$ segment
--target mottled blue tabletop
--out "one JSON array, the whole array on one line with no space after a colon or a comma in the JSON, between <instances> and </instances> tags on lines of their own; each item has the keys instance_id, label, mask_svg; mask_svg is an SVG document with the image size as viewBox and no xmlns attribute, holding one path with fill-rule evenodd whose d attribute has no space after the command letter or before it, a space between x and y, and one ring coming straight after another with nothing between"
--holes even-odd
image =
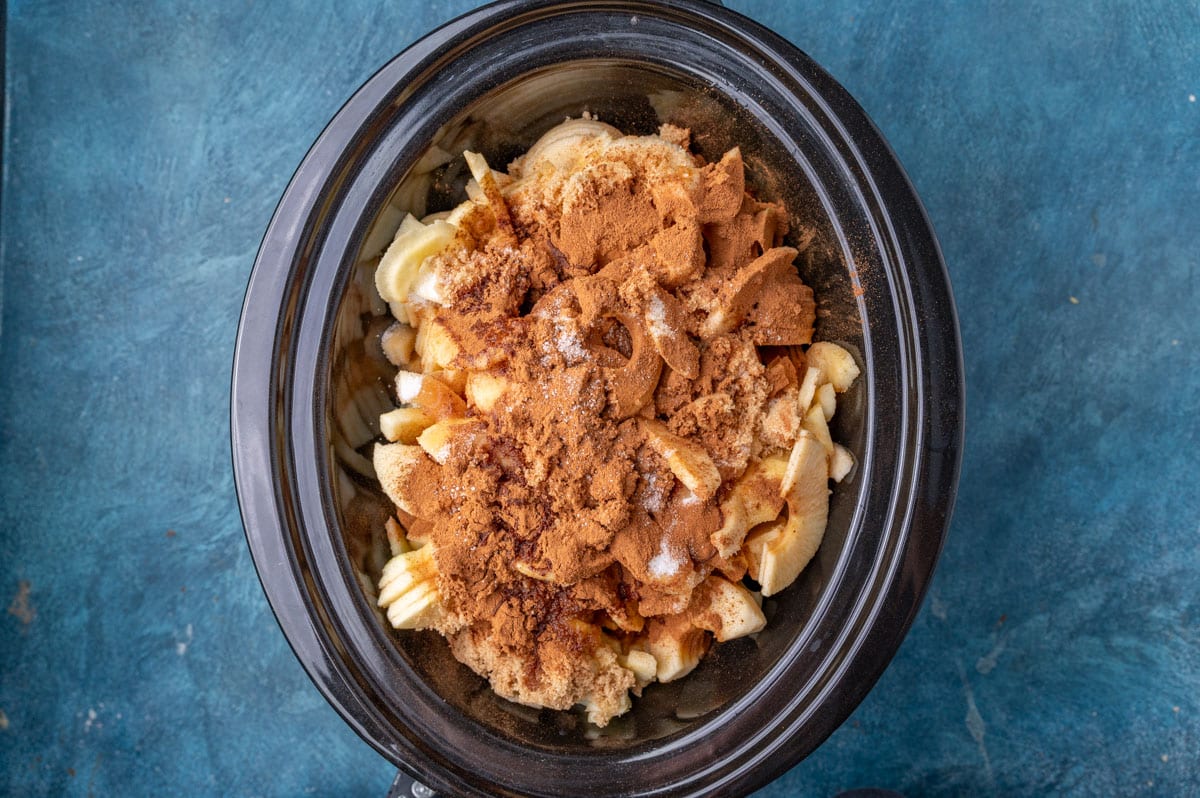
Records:
<instances>
[{"instance_id":1,"label":"mottled blue tabletop","mask_svg":"<svg viewBox=\"0 0 1200 798\"><path fill-rule=\"evenodd\" d=\"M1190 2L996 3L730 2L812 54L861 101L893 145L925 202L944 249L960 310L968 386L967 447L956 515L939 570L915 627L873 693L821 749L759 796L827 796L855 786L891 787L910 795L1200 795L1200 175L1200 6ZM350 731L311 685L280 634L256 579L237 514L228 444L228 384L236 321L255 251L281 191L312 140L346 97L381 64L421 34L471 7L471 2L122 3L8 0L0 271L0 613L0 793L20 795L384 795L394 769Z\"/></svg>"}]
</instances>

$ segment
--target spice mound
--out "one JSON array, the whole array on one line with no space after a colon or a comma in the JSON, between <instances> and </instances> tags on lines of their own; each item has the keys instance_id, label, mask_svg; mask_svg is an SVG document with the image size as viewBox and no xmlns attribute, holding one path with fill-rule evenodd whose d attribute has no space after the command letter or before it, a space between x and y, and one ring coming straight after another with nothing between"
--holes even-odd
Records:
<instances>
[{"instance_id":1,"label":"spice mound","mask_svg":"<svg viewBox=\"0 0 1200 798\"><path fill-rule=\"evenodd\" d=\"M381 573L379 603L397 629L437 629L460 661L488 679L499 696L527 705L563 710L581 704L597 726L626 711L650 682L679 679L695 668L712 643L754 634L766 624L760 600L789 586L817 551L826 525L830 479L839 480L853 467L853 456L830 438L828 423L859 370L849 353L832 343L812 342L815 300L793 264L798 251L781 245L789 224L784 207L751 197L737 148L710 164L689 151L689 131L665 124L655 136L632 136L587 117L563 122L500 173L469 151L467 199L450 212L404 220L376 270L376 286L396 320L381 338L385 354L396 366L396 409L382 415L372 464L396 511L387 531L394 555Z\"/></svg>"}]
</instances>

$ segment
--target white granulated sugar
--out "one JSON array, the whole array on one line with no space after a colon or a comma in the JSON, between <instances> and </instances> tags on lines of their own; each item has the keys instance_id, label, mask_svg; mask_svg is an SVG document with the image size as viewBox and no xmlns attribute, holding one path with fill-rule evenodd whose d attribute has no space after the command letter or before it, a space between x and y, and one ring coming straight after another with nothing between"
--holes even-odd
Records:
<instances>
[{"instance_id":1,"label":"white granulated sugar","mask_svg":"<svg viewBox=\"0 0 1200 798\"><path fill-rule=\"evenodd\" d=\"M449 457L450 451L450 443L444 443L443 445L429 452L432 459L440 465L444 465Z\"/></svg>"},{"instance_id":2,"label":"white granulated sugar","mask_svg":"<svg viewBox=\"0 0 1200 798\"><path fill-rule=\"evenodd\" d=\"M644 476L647 488L643 498L643 506L649 513L659 513L663 508L663 502L664 498L662 492L657 484L658 480L657 474L652 473Z\"/></svg>"},{"instance_id":3,"label":"white granulated sugar","mask_svg":"<svg viewBox=\"0 0 1200 798\"><path fill-rule=\"evenodd\" d=\"M683 564L683 560L668 550L666 541L664 538L660 543L659 552L647 563L651 576L658 579L670 578L678 573Z\"/></svg>"},{"instance_id":4,"label":"white granulated sugar","mask_svg":"<svg viewBox=\"0 0 1200 798\"><path fill-rule=\"evenodd\" d=\"M439 286L436 271L429 269L422 274L414 284L408 296L425 300L440 305L445 305L445 298Z\"/></svg>"},{"instance_id":5,"label":"white granulated sugar","mask_svg":"<svg viewBox=\"0 0 1200 798\"><path fill-rule=\"evenodd\" d=\"M395 322L385 329L381 336L381 344L385 352L390 348L391 342L400 332L402 328L401 323Z\"/></svg>"},{"instance_id":6,"label":"white granulated sugar","mask_svg":"<svg viewBox=\"0 0 1200 798\"><path fill-rule=\"evenodd\" d=\"M568 320L560 320L555 321L557 340L557 347L569 363L575 363L587 359L587 352L573 323Z\"/></svg>"},{"instance_id":7,"label":"white granulated sugar","mask_svg":"<svg viewBox=\"0 0 1200 798\"><path fill-rule=\"evenodd\" d=\"M647 317L651 334L654 338L661 339L670 335L670 329L665 321L666 310L664 304L659 296L655 295L651 297Z\"/></svg>"},{"instance_id":8,"label":"white granulated sugar","mask_svg":"<svg viewBox=\"0 0 1200 798\"><path fill-rule=\"evenodd\" d=\"M397 373L395 383L399 401L403 403L411 403L415 400L421 389L422 383L424 378L422 374L402 370Z\"/></svg>"}]
</instances>

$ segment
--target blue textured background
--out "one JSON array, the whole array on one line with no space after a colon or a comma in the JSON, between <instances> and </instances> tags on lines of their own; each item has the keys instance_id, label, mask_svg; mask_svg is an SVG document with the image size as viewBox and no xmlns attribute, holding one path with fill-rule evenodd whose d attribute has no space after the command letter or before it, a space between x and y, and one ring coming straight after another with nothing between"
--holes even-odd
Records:
<instances>
[{"instance_id":1,"label":"blue textured background","mask_svg":"<svg viewBox=\"0 0 1200 798\"><path fill-rule=\"evenodd\" d=\"M919 794L1200 794L1200 300L1196 281L1200 254L1200 7L1193 3L933 3L732 1L728 4L773 27L819 60L857 97L892 142L926 204L944 247L961 313L969 395L968 445L954 526L929 599L894 663L862 706L820 751L759 796L824 795L867 784ZM275 625L253 572L237 514L228 454L227 382L240 301L258 243L285 183L326 120L372 71L423 32L472 6L470 2L119 3L9 1L0 303L0 746L0 793L43 795L384 795L392 769L349 731L308 682Z\"/></svg>"}]
</instances>

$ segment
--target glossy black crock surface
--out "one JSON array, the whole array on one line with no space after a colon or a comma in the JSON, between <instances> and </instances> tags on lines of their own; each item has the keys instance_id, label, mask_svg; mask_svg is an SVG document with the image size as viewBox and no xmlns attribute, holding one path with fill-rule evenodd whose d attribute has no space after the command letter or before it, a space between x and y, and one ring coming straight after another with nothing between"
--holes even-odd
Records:
<instances>
[{"instance_id":1,"label":"glossy black crock surface","mask_svg":"<svg viewBox=\"0 0 1200 798\"><path fill-rule=\"evenodd\" d=\"M954 307L936 241L916 196L883 138L844 90L796 48L743 17L700 1L662 3L501 2L460 18L426 37L382 69L346 104L312 148L287 189L261 247L247 293L235 356L232 405L234 464L244 524L262 584L289 642L317 686L357 732L388 758L446 793L478 795L733 795L761 786L807 755L851 713L888 664L919 607L943 541L955 490L962 436L962 371ZM786 201L796 228L814 233L801 268L824 310L817 337L840 341L857 354L864 374L836 418L835 434L858 456L858 468L834 493L827 541L799 581L765 608L771 622L759 638L721 646L688 680L650 688L630 715L599 736L570 714L527 710L502 702L453 660L433 634L391 635L373 608L371 533L384 509L376 492L352 473L354 454L343 445L345 398L370 371L364 351L373 328L354 292L361 259L372 254L394 193L432 142L484 116L511 131L475 142L498 164L566 113L593 110L629 129L653 129L656 108L644 98L681 95L705 155L741 143L761 195ZM518 97L523 86L546 98L536 108Z\"/></svg>"}]
</instances>

